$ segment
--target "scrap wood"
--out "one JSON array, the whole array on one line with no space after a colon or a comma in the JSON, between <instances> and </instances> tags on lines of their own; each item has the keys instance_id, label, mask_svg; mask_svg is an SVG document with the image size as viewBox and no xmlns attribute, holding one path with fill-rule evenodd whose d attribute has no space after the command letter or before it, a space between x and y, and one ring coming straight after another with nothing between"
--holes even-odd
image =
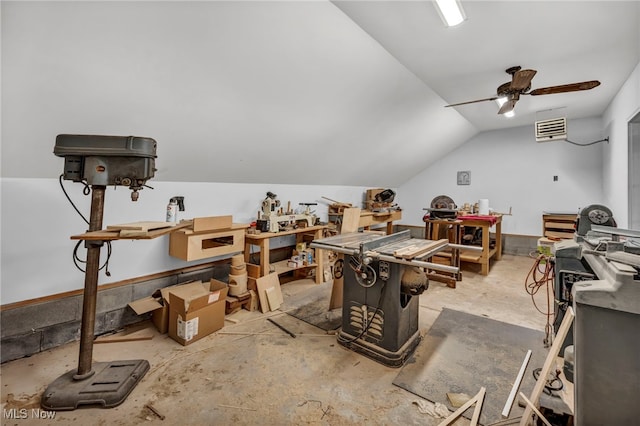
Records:
<instances>
[{"instance_id":1,"label":"scrap wood","mask_svg":"<svg viewBox=\"0 0 640 426\"><path fill-rule=\"evenodd\" d=\"M150 340L154 338L155 333L148 325L143 328L132 331L130 330L126 330L114 334L101 336L97 337L94 341L94 343L107 343L124 342L146 340Z\"/></svg>"},{"instance_id":2,"label":"scrap wood","mask_svg":"<svg viewBox=\"0 0 640 426\"><path fill-rule=\"evenodd\" d=\"M448 426L465 412L469 408L473 405L476 405L471 423L469 425L473 426L477 425L477 423L480 413L484 399L486 389L485 387L481 387L480 391L472 398L459 408L453 413L439 424L438 426Z\"/></svg>"},{"instance_id":3,"label":"scrap wood","mask_svg":"<svg viewBox=\"0 0 640 426\"><path fill-rule=\"evenodd\" d=\"M533 407L535 407L546 383L546 379L550 372L575 316L574 312L572 307L569 307L566 312L563 320L559 328L541 371L530 397L531 405L527 404L520 423L520 426L526 426L530 423L533 412Z\"/></svg>"},{"instance_id":4,"label":"scrap wood","mask_svg":"<svg viewBox=\"0 0 640 426\"><path fill-rule=\"evenodd\" d=\"M525 402L530 409L534 411L540 420L548 426L552 426L541 413L531 401L521 392L519 394L520 396Z\"/></svg>"},{"instance_id":5,"label":"scrap wood","mask_svg":"<svg viewBox=\"0 0 640 426\"><path fill-rule=\"evenodd\" d=\"M515 396L519 389L532 353L529 349L523 362L515 380L511 391L508 397L502 412L502 417L507 418L511 410L515 397Z\"/></svg>"},{"instance_id":6,"label":"scrap wood","mask_svg":"<svg viewBox=\"0 0 640 426\"><path fill-rule=\"evenodd\" d=\"M520 421L521 417L522 416L517 416L519 417L510 418L501 420L490 424L485 426L504 426L512 424Z\"/></svg>"},{"instance_id":7,"label":"scrap wood","mask_svg":"<svg viewBox=\"0 0 640 426\"><path fill-rule=\"evenodd\" d=\"M145 407L147 408L157 416L160 420L164 420L165 418L166 417L162 414L154 407L150 404L146 404Z\"/></svg>"},{"instance_id":8,"label":"scrap wood","mask_svg":"<svg viewBox=\"0 0 640 426\"><path fill-rule=\"evenodd\" d=\"M275 325L282 330L288 334L293 338L297 337L296 336L295 334L283 326L272 319L271 318L267 318L268 321Z\"/></svg>"}]
</instances>

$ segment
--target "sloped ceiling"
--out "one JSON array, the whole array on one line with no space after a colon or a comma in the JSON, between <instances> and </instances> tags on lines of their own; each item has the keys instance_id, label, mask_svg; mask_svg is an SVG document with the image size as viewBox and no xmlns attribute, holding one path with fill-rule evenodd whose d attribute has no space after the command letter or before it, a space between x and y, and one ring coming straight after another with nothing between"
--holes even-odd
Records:
<instances>
[{"instance_id":1,"label":"sloped ceiling","mask_svg":"<svg viewBox=\"0 0 640 426\"><path fill-rule=\"evenodd\" d=\"M515 64L540 70L534 81L539 86L596 78L604 82L588 96L558 95L573 116L599 115L638 60L638 2L568 2L580 6L559 8L543 1L537 13L519 2L464 2L469 20L457 29L444 29L430 2L332 2L325 1L259 2L4 2L0 3L2 14L2 177L51 178L62 173L62 160L51 154L57 133L136 135L152 137L158 141L157 181L317 184L397 187L483 129L520 125L521 121L498 121L493 107L480 104L463 109L443 108L446 103L488 96L506 77L502 69ZM518 104L521 119L533 124L532 111L551 106L526 99Z\"/></svg>"},{"instance_id":2,"label":"sloped ceiling","mask_svg":"<svg viewBox=\"0 0 640 426\"><path fill-rule=\"evenodd\" d=\"M538 71L532 82L532 89L598 79L602 85L589 91L541 96L523 96L516 106L516 117L508 118L497 115L498 107L494 101L459 106L455 108L480 131L533 124L539 111L558 109L570 119L600 116L640 60L640 1L481 1L461 1L467 18L460 26L446 28L431 1L338 1L334 3L443 99L445 104L495 97L497 87L512 78L504 70L517 65Z\"/></svg>"},{"instance_id":3,"label":"sloped ceiling","mask_svg":"<svg viewBox=\"0 0 640 426\"><path fill-rule=\"evenodd\" d=\"M3 68L3 109L2 174L9 177L55 177L61 173L61 160L52 154L55 137L58 133L140 135L158 140L157 180L169 181L362 185L397 186L475 133L475 129L455 111L442 109L442 100L331 2L68 2L20 3L2 2ZM25 167L21 160L28 156L34 167Z\"/></svg>"}]
</instances>

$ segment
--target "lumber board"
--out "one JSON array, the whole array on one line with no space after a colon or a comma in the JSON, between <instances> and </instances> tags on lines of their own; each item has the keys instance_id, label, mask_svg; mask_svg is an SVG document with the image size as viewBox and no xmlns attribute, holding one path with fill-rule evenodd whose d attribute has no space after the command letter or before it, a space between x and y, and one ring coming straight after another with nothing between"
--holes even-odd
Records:
<instances>
[{"instance_id":1,"label":"lumber board","mask_svg":"<svg viewBox=\"0 0 640 426\"><path fill-rule=\"evenodd\" d=\"M176 225L176 224L172 222L150 221L141 221L135 222L122 224L110 225L107 226L107 230L121 230L142 231L147 232L152 230L172 227Z\"/></svg>"},{"instance_id":2,"label":"lumber board","mask_svg":"<svg viewBox=\"0 0 640 426\"><path fill-rule=\"evenodd\" d=\"M529 350L526 354L520 369L517 375L511 390L501 414L503 418L507 418L509 416L516 394L518 391L520 386L533 351Z\"/></svg>"},{"instance_id":3,"label":"lumber board","mask_svg":"<svg viewBox=\"0 0 640 426\"><path fill-rule=\"evenodd\" d=\"M348 233L357 232L359 228L359 224L361 212L360 208L349 207L344 209L342 218L341 233Z\"/></svg>"},{"instance_id":4,"label":"lumber board","mask_svg":"<svg viewBox=\"0 0 640 426\"><path fill-rule=\"evenodd\" d=\"M127 331L123 332L105 336L101 336L95 339L93 342L97 344L102 343L108 343L125 342L145 340L151 340L154 336L155 332L149 328L144 328L133 332Z\"/></svg>"},{"instance_id":5,"label":"lumber board","mask_svg":"<svg viewBox=\"0 0 640 426\"><path fill-rule=\"evenodd\" d=\"M212 230L225 229L231 228L232 224L232 215L228 215L224 216L198 217L193 218L193 232L203 232Z\"/></svg>"},{"instance_id":6,"label":"lumber board","mask_svg":"<svg viewBox=\"0 0 640 426\"><path fill-rule=\"evenodd\" d=\"M532 405L527 405L520 422L520 426L526 426L530 423L533 412L532 406L535 407L543 390L548 376L553 366L570 327L573 321L575 315L572 307L569 307L565 313L565 315L556 335L549 353L541 370L540 374L529 399L532 403Z\"/></svg>"},{"instance_id":7,"label":"lumber board","mask_svg":"<svg viewBox=\"0 0 640 426\"><path fill-rule=\"evenodd\" d=\"M409 260L436 249L445 246L450 242L446 239L441 239L422 245L414 245L397 250L393 253L395 257L401 257Z\"/></svg>"},{"instance_id":8,"label":"lumber board","mask_svg":"<svg viewBox=\"0 0 640 426\"><path fill-rule=\"evenodd\" d=\"M486 390L486 387L482 387L478 393L441 422L438 426L447 426L454 422L457 418L461 416L465 411L473 405L477 403L481 396L483 401Z\"/></svg>"},{"instance_id":9,"label":"lumber board","mask_svg":"<svg viewBox=\"0 0 640 426\"><path fill-rule=\"evenodd\" d=\"M476 404L470 424L470 426L477 426L482 408L486 391L487 390L483 387L482 387L477 397Z\"/></svg>"},{"instance_id":10,"label":"lumber board","mask_svg":"<svg viewBox=\"0 0 640 426\"><path fill-rule=\"evenodd\" d=\"M268 298L267 291L270 287L275 289L274 301L279 300L281 305L283 300L281 290L279 279L277 273L272 273L257 279L256 282L260 304L260 307L263 314L270 311L269 299Z\"/></svg>"}]
</instances>

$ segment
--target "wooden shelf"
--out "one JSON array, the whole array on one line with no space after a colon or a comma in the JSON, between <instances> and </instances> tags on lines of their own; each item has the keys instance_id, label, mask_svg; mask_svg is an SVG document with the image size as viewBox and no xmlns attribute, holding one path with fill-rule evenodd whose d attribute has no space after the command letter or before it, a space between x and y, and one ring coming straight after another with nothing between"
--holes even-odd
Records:
<instances>
[{"instance_id":1,"label":"wooden shelf","mask_svg":"<svg viewBox=\"0 0 640 426\"><path fill-rule=\"evenodd\" d=\"M575 214L558 214L550 213L548 214L543 214L542 219L543 225L542 234L544 237L558 239L572 239L575 232L575 222L577 215Z\"/></svg>"},{"instance_id":2,"label":"wooden shelf","mask_svg":"<svg viewBox=\"0 0 640 426\"><path fill-rule=\"evenodd\" d=\"M288 260L285 260L269 264L275 268L275 272L279 275L289 272L309 268L314 268L318 266L318 264L314 263L297 267L288 267Z\"/></svg>"}]
</instances>

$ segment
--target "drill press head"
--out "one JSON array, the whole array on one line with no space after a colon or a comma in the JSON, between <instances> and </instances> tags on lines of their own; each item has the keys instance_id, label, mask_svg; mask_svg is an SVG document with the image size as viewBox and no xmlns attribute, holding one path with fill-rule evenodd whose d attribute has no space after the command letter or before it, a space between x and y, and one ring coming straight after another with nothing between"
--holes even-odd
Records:
<instances>
[{"instance_id":1,"label":"drill press head","mask_svg":"<svg viewBox=\"0 0 640 426\"><path fill-rule=\"evenodd\" d=\"M133 202L138 199L138 193L155 174L156 141L150 138L127 136L79 135L62 134L57 136L53 154L65 158L63 177L66 180L71 180L75 182L85 182L89 185L107 186L112 185L129 187L132 191L131 197Z\"/></svg>"}]
</instances>

